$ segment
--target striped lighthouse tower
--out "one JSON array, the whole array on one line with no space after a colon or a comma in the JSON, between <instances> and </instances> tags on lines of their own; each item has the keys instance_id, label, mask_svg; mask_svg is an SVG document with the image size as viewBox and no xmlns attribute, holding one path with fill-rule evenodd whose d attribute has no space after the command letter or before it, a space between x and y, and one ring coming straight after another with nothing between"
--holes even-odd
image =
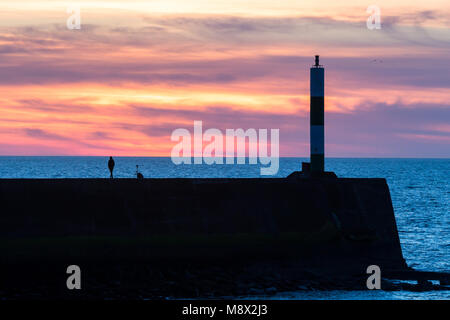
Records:
<instances>
[{"instance_id":1,"label":"striped lighthouse tower","mask_svg":"<svg viewBox=\"0 0 450 320\"><path fill-rule=\"evenodd\" d=\"M315 63L310 70L310 147L311 173L324 173L324 68L319 63L319 56L315 55Z\"/></svg>"}]
</instances>

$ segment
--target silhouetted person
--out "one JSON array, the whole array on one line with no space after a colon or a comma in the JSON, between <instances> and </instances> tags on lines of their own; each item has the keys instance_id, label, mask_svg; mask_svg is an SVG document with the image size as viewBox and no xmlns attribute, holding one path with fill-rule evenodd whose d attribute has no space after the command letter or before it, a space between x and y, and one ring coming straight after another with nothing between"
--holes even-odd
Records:
<instances>
[{"instance_id":1,"label":"silhouetted person","mask_svg":"<svg viewBox=\"0 0 450 320\"><path fill-rule=\"evenodd\" d=\"M115 164L115 163L112 157L111 156L108 162L108 167L110 171L110 177L112 180L113 176L113 172Z\"/></svg>"},{"instance_id":2,"label":"silhouetted person","mask_svg":"<svg viewBox=\"0 0 450 320\"><path fill-rule=\"evenodd\" d=\"M138 165L136 165L136 175L138 180L143 180L144 178L142 174L142 173L139 172Z\"/></svg>"}]
</instances>

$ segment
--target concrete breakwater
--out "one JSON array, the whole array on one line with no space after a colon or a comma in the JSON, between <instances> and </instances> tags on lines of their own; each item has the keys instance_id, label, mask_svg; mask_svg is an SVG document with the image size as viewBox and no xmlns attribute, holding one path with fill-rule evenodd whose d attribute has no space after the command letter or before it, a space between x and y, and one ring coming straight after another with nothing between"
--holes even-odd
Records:
<instances>
[{"instance_id":1,"label":"concrete breakwater","mask_svg":"<svg viewBox=\"0 0 450 320\"><path fill-rule=\"evenodd\" d=\"M171 262L175 261L202 262L235 261L246 262L285 260L327 267L331 261L360 267L375 264L391 269L405 268L389 191L385 179L299 178L270 178L265 179L147 179L140 181L133 179L6 179L0 180L0 201L1 205L0 232L3 261L9 263L30 260L92 261L101 260Z\"/></svg>"}]
</instances>

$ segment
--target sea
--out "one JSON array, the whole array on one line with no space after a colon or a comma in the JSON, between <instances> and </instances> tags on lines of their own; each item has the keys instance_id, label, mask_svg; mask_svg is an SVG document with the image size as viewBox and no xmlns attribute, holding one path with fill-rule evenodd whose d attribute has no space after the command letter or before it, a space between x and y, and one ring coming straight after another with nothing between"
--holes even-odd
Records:
<instances>
[{"instance_id":1,"label":"sea","mask_svg":"<svg viewBox=\"0 0 450 320\"><path fill-rule=\"evenodd\" d=\"M429 271L450 272L450 159L372 158L326 158L326 170L335 172L339 177L358 178L386 178L390 189L403 254L408 265L418 270ZM0 160L0 178L110 178L107 164L109 157L84 157L52 156L26 157L2 156ZM170 158L158 157L114 157L115 163L114 174L116 178L135 178L137 169L147 178L182 177L261 177L261 164L221 164L187 164L175 165ZM284 292L269 296L233 297L248 299L326 299L341 300L356 299L360 300L371 299L389 300L394 299L450 299L450 291L394 291L372 290L355 291L336 290L332 291L312 291ZM305 158L279 158L279 172L272 177L285 177L294 171L301 170L301 162L309 160Z\"/></svg>"}]
</instances>

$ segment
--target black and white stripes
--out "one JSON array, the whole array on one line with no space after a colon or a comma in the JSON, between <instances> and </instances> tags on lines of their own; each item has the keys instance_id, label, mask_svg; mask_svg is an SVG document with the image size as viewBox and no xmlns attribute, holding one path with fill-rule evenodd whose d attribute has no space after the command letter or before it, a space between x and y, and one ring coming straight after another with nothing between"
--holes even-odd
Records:
<instances>
[{"instance_id":1,"label":"black and white stripes","mask_svg":"<svg viewBox=\"0 0 450 320\"><path fill-rule=\"evenodd\" d=\"M316 63L310 70L310 142L311 164L311 172L324 172L324 68L319 65L318 55L316 58Z\"/></svg>"}]
</instances>

